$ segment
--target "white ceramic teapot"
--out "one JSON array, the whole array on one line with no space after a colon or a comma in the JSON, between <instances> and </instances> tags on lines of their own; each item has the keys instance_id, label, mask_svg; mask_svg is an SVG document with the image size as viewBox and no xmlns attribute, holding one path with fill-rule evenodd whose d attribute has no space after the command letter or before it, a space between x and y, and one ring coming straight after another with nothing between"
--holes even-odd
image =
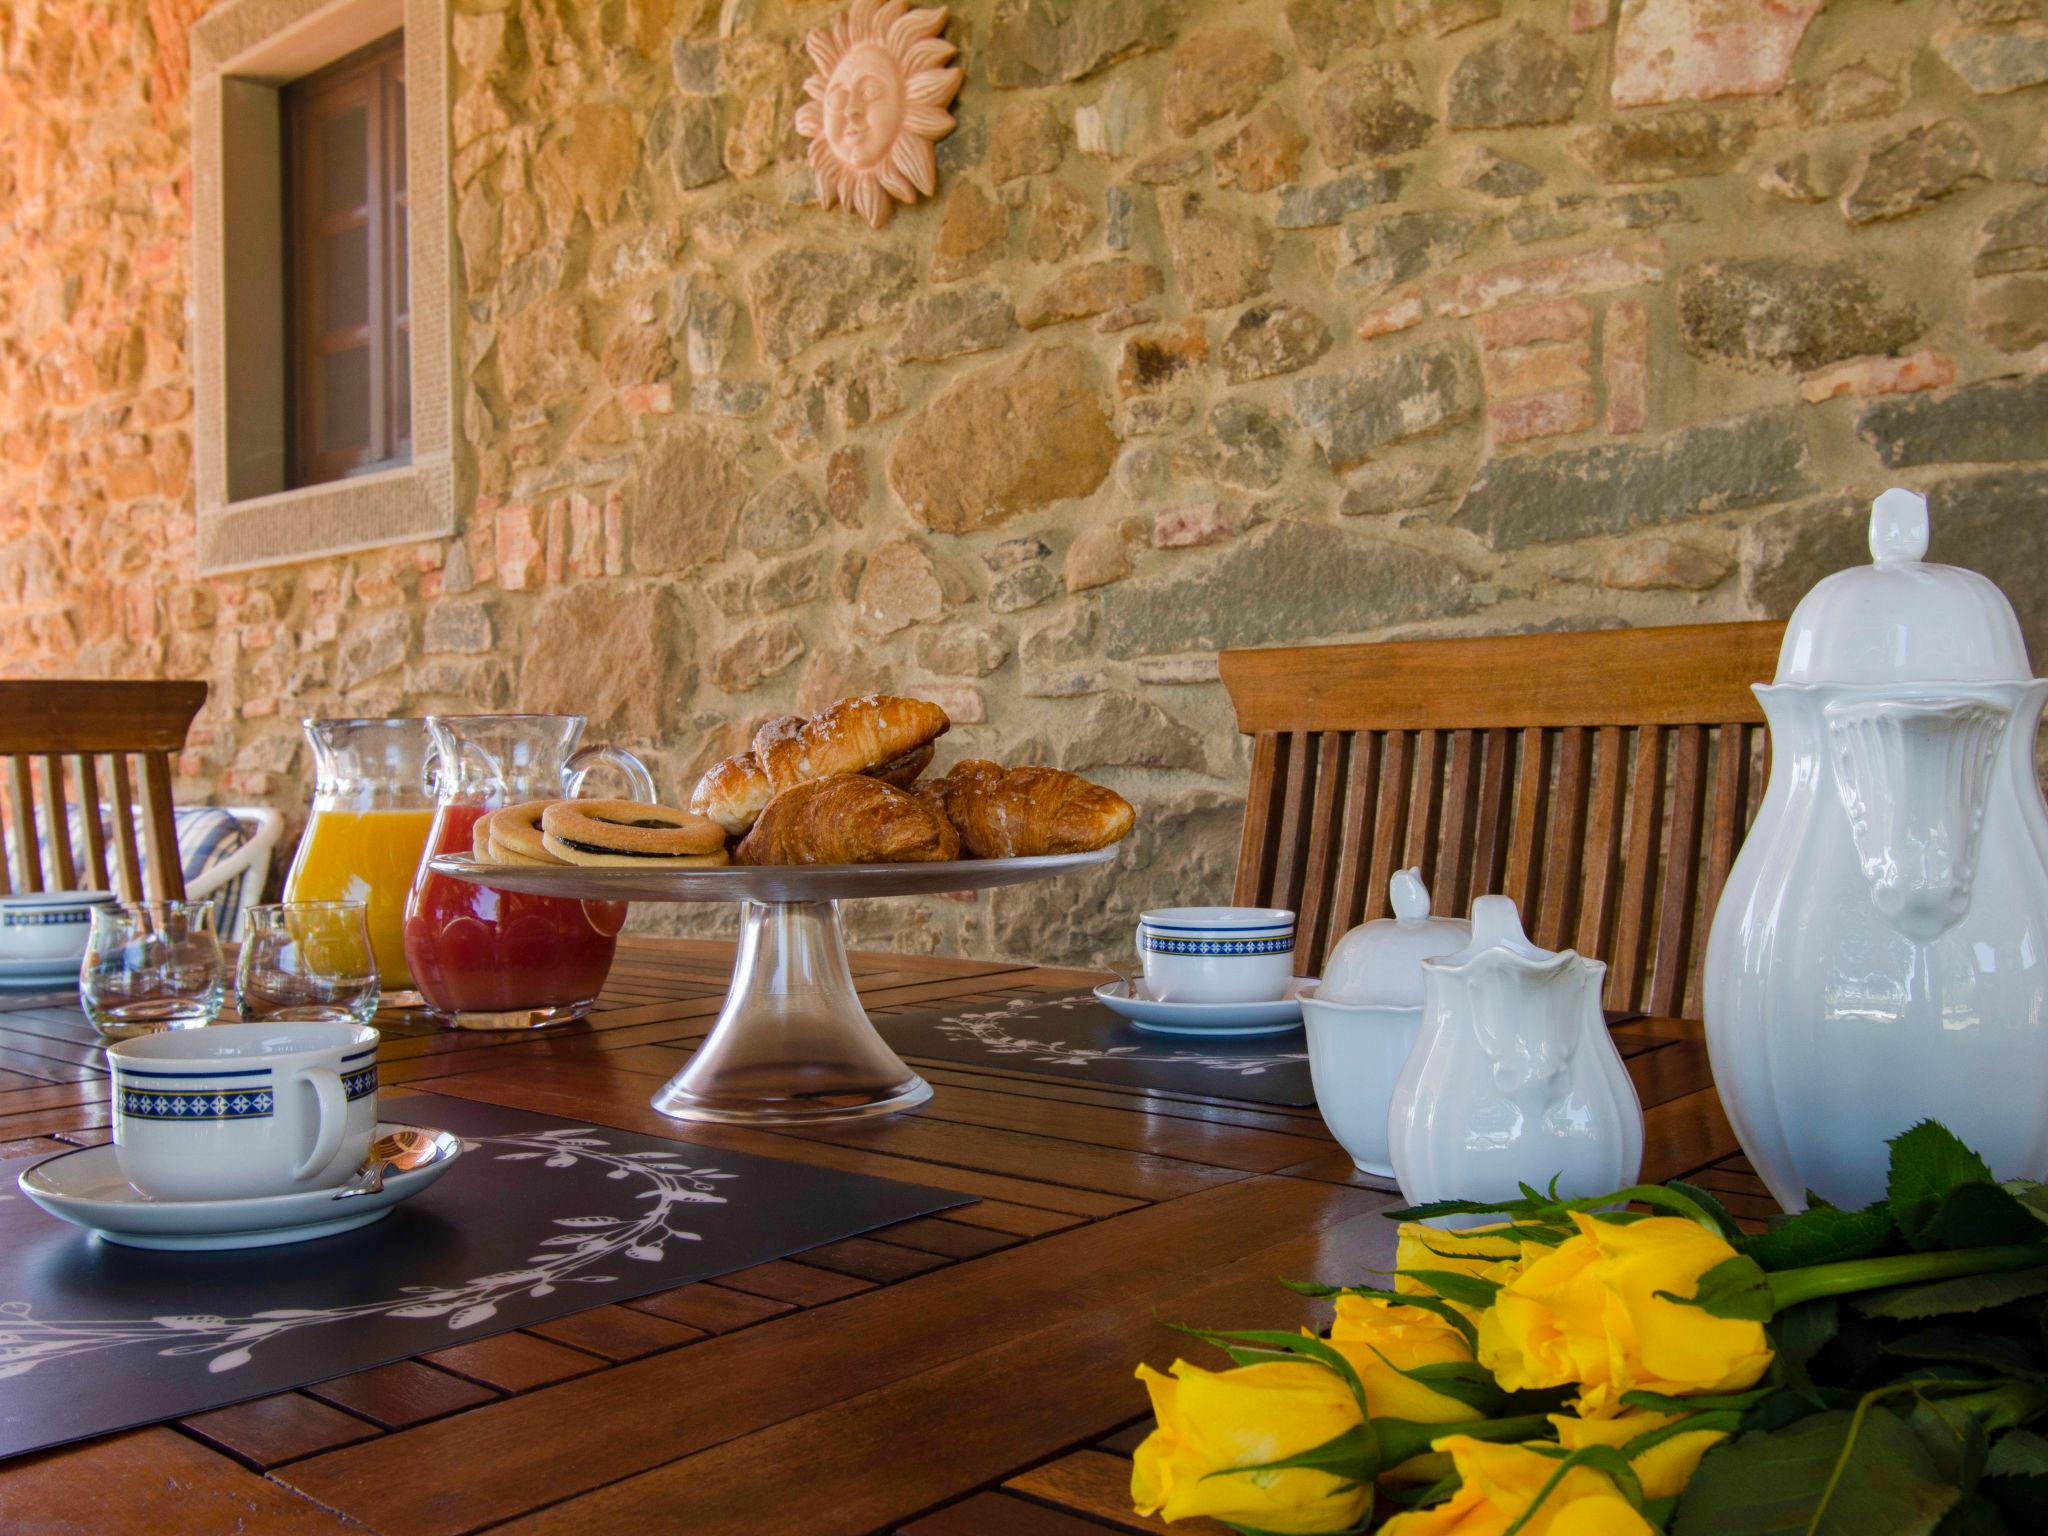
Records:
<instances>
[{"instance_id":1,"label":"white ceramic teapot","mask_svg":"<svg viewBox=\"0 0 2048 1536\"><path fill-rule=\"evenodd\" d=\"M1510 897L1480 896L1472 906L1472 942L1457 953L1426 961L1423 1028L1405 1064L1388 1113L1392 1162L1402 1193L1410 1201L1515 1199L1523 1182L1573 1198L1613 1191L1636 1182L1643 1152L1643 1121L1637 1096L1607 1029L1600 996L1606 967L1570 951L1548 952L1528 941ZM1446 1227L1483 1224L1492 1217L1446 1217L1436 1223Z\"/></svg>"},{"instance_id":2,"label":"white ceramic teapot","mask_svg":"<svg viewBox=\"0 0 2048 1536\"><path fill-rule=\"evenodd\" d=\"M1393 916L1355 926L1332 948L1319 983L1299 990L1318 1112L1360 1171L1380 1177L1394 1176L1387 1144L1388 1110L1396 1082L1421 1028L1425 960L1461 949L1470 941L1470 923L1430 914L1430 894L1417 867L1395 872L1389 881Z\"/></svg>"},{"instance_id":3,"label":"white ceramic teapot","mask_svg":"<svg viewBox=\"0 0 2048 1536\"><path fill-rule=\"evenodd\" d=\"M1744 1151L1781 1205L1801 1211L1809 1190L1840 1206L1859 1207L1885 1195L1889 1139L1921 1119L1936 1118L1985 1156L1999 1178L2048 1175L2048 824L2034 767L2034 744L2048 683L2035 680L2012 608L1994 583L1973 571L1923 562L1929 534L1925 497L1896 488L1876 498L1869 531L1873 564L1827 576L1802 600L1789 621L1774 683L1756 689L1771 729L1772 769L1760 810L1719 898L1704 965L1704 1015L1716 1085Z\"/></svg>"}]
</instances>

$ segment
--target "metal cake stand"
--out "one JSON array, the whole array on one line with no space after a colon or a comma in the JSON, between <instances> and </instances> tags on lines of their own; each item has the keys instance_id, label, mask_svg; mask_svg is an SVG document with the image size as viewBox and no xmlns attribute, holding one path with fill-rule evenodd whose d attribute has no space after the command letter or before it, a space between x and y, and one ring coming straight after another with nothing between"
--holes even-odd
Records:
<instances>
[{"instance_id":1,"label":"metal cake stand","mask_svg":"<svg viewBox=\"0 0 2048 1536\"><path fill-rule=\"evenodd\" d=\"M431 860L434 871L468 882L520 893L584 900L741 903L740 937L732 981L712 1031L687 1064L651 1101L656 1109L678 1119L749 1124L830 1121L894 1112L925 1102L933 1090L887 1046L862 1008L848 964L836 902L846 898L919 895L995 888L1043 879L1114 858L1115 846L1082 854L922 863L647 869L609 867L482 864L466 856L442 855Z\"/></svg>"}]
</instances>

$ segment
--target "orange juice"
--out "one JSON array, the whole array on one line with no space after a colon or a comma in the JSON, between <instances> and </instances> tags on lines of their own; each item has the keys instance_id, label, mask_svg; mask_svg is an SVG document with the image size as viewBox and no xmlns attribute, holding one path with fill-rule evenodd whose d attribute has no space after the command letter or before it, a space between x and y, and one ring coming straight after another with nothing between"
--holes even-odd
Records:
<instances>
[{"instance_id":1,"label":"orange juice","mask_svg":"<svg viewBox=\"0 0 2048 1536\"><path fill-rule=\"evenodd\" d=\"M361 810L315 809L285 885L285 900L358 900L367 903L366 919L384 994L412 990L414 985L404 946L404 914L407 897L428 840L434 808Z\"/></svg>"}]
</instances>

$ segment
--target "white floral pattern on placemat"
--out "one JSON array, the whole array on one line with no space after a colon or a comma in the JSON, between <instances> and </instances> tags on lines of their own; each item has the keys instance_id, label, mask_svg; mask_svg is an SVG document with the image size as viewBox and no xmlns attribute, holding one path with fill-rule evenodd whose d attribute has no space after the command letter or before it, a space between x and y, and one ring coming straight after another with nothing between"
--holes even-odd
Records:
<instances>
[{"instance_id":1,"label":"white floral pattern on placemat","mask_svg":"<svg viewBox=\"0 0 2048 1536\"><path fill-rule=\"evenodd\" d=\"M525 1268L481 1276L446 1286L409 1286L396 1296L334 1309L273 1309L236 1317L203 1314L67 1321L33 1318L27 1301L0 1301L0 1378L22 1375L46 1363L119 1347L154 1345L159 1356L209 1356L208 1371L217 1374L246 1365L265 1342L298 1329L379 1318L444 1318L450 1331L470 1330L496 1316L499 1301L518 1295L546 1297L560 1284L609 1284L619 1276L584 1272L617 1259L658 1262L668 1241L700 1241L700 1234L674 1224L678 1206L726 1204L713 1184L739 1175L684 1165L679 1153L664 1151L616 1152L591 1127L567 1127L543 1132L463 1138L465 1155L496 1148L497 1161L537 1161L542 1169L567 1169L583 1164L605 1165L607 1179L644 1181L633 1202L650 1202L645 1210L621 1215L593 1214L554 1218L553 1225L564 1230L540 1239Z\"/></svg>"},{"instance_id":2,"label":"white floral pattern on placemat","mask_svg":"<svg viewBox=\"0 0 2048 1536\"><path fill-rule=\"evenodd\" d=\"M1085 1070L1104 1062L1150 1062L1202 1068L1242 1076L1263 1075L1269 1068L1307 1062L1306 1052L1219 1055L1186 1048L1152 1050L1139 1046L1098 1047L1074 1045L1060 1039L1037 1039L1011 1034L1012 1025L1037 1018L1044 1011L1066 1011L1093 1005L1093 998L1086 994L1041 1000L1012 998L1000 1008L948 1014L937 1022L936 1030L952 1039L980 1044L990 1055L1024 1056L1035 1062Z\"/></svg>"}]
</instances>

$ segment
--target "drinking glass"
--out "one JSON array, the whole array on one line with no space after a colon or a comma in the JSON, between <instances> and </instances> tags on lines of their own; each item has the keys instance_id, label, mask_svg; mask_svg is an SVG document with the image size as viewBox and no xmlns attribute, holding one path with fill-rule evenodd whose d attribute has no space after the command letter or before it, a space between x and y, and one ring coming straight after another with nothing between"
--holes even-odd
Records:
<instances>
[{"instance_id":1,"label":"drinking glass","mask_svg":"<svg viewBox=\"0 0 2048 1536\"><path fill-rule=\"evenodd\" d=\"M239 1015L245 1021L368 1023L379 1007L379 968L368 925L366 903L359 901L305 901L257 905L247 910L247 931L239 956L236 984Z\"/></svg>"},{"instance_id":2,"label":"drinking glass","mask_svg":"<svg viewBox=\"0 0 2048 1536\"><path fill-rule=\"evenodd\" d=\"M161 901L94 907L79 985L87 1016L104 1039L123 1040L161 1030L202 1026L215 1020L225 992L225 965L214 927L214 908L210 902Z\"/></svg>"}]
</instances>

